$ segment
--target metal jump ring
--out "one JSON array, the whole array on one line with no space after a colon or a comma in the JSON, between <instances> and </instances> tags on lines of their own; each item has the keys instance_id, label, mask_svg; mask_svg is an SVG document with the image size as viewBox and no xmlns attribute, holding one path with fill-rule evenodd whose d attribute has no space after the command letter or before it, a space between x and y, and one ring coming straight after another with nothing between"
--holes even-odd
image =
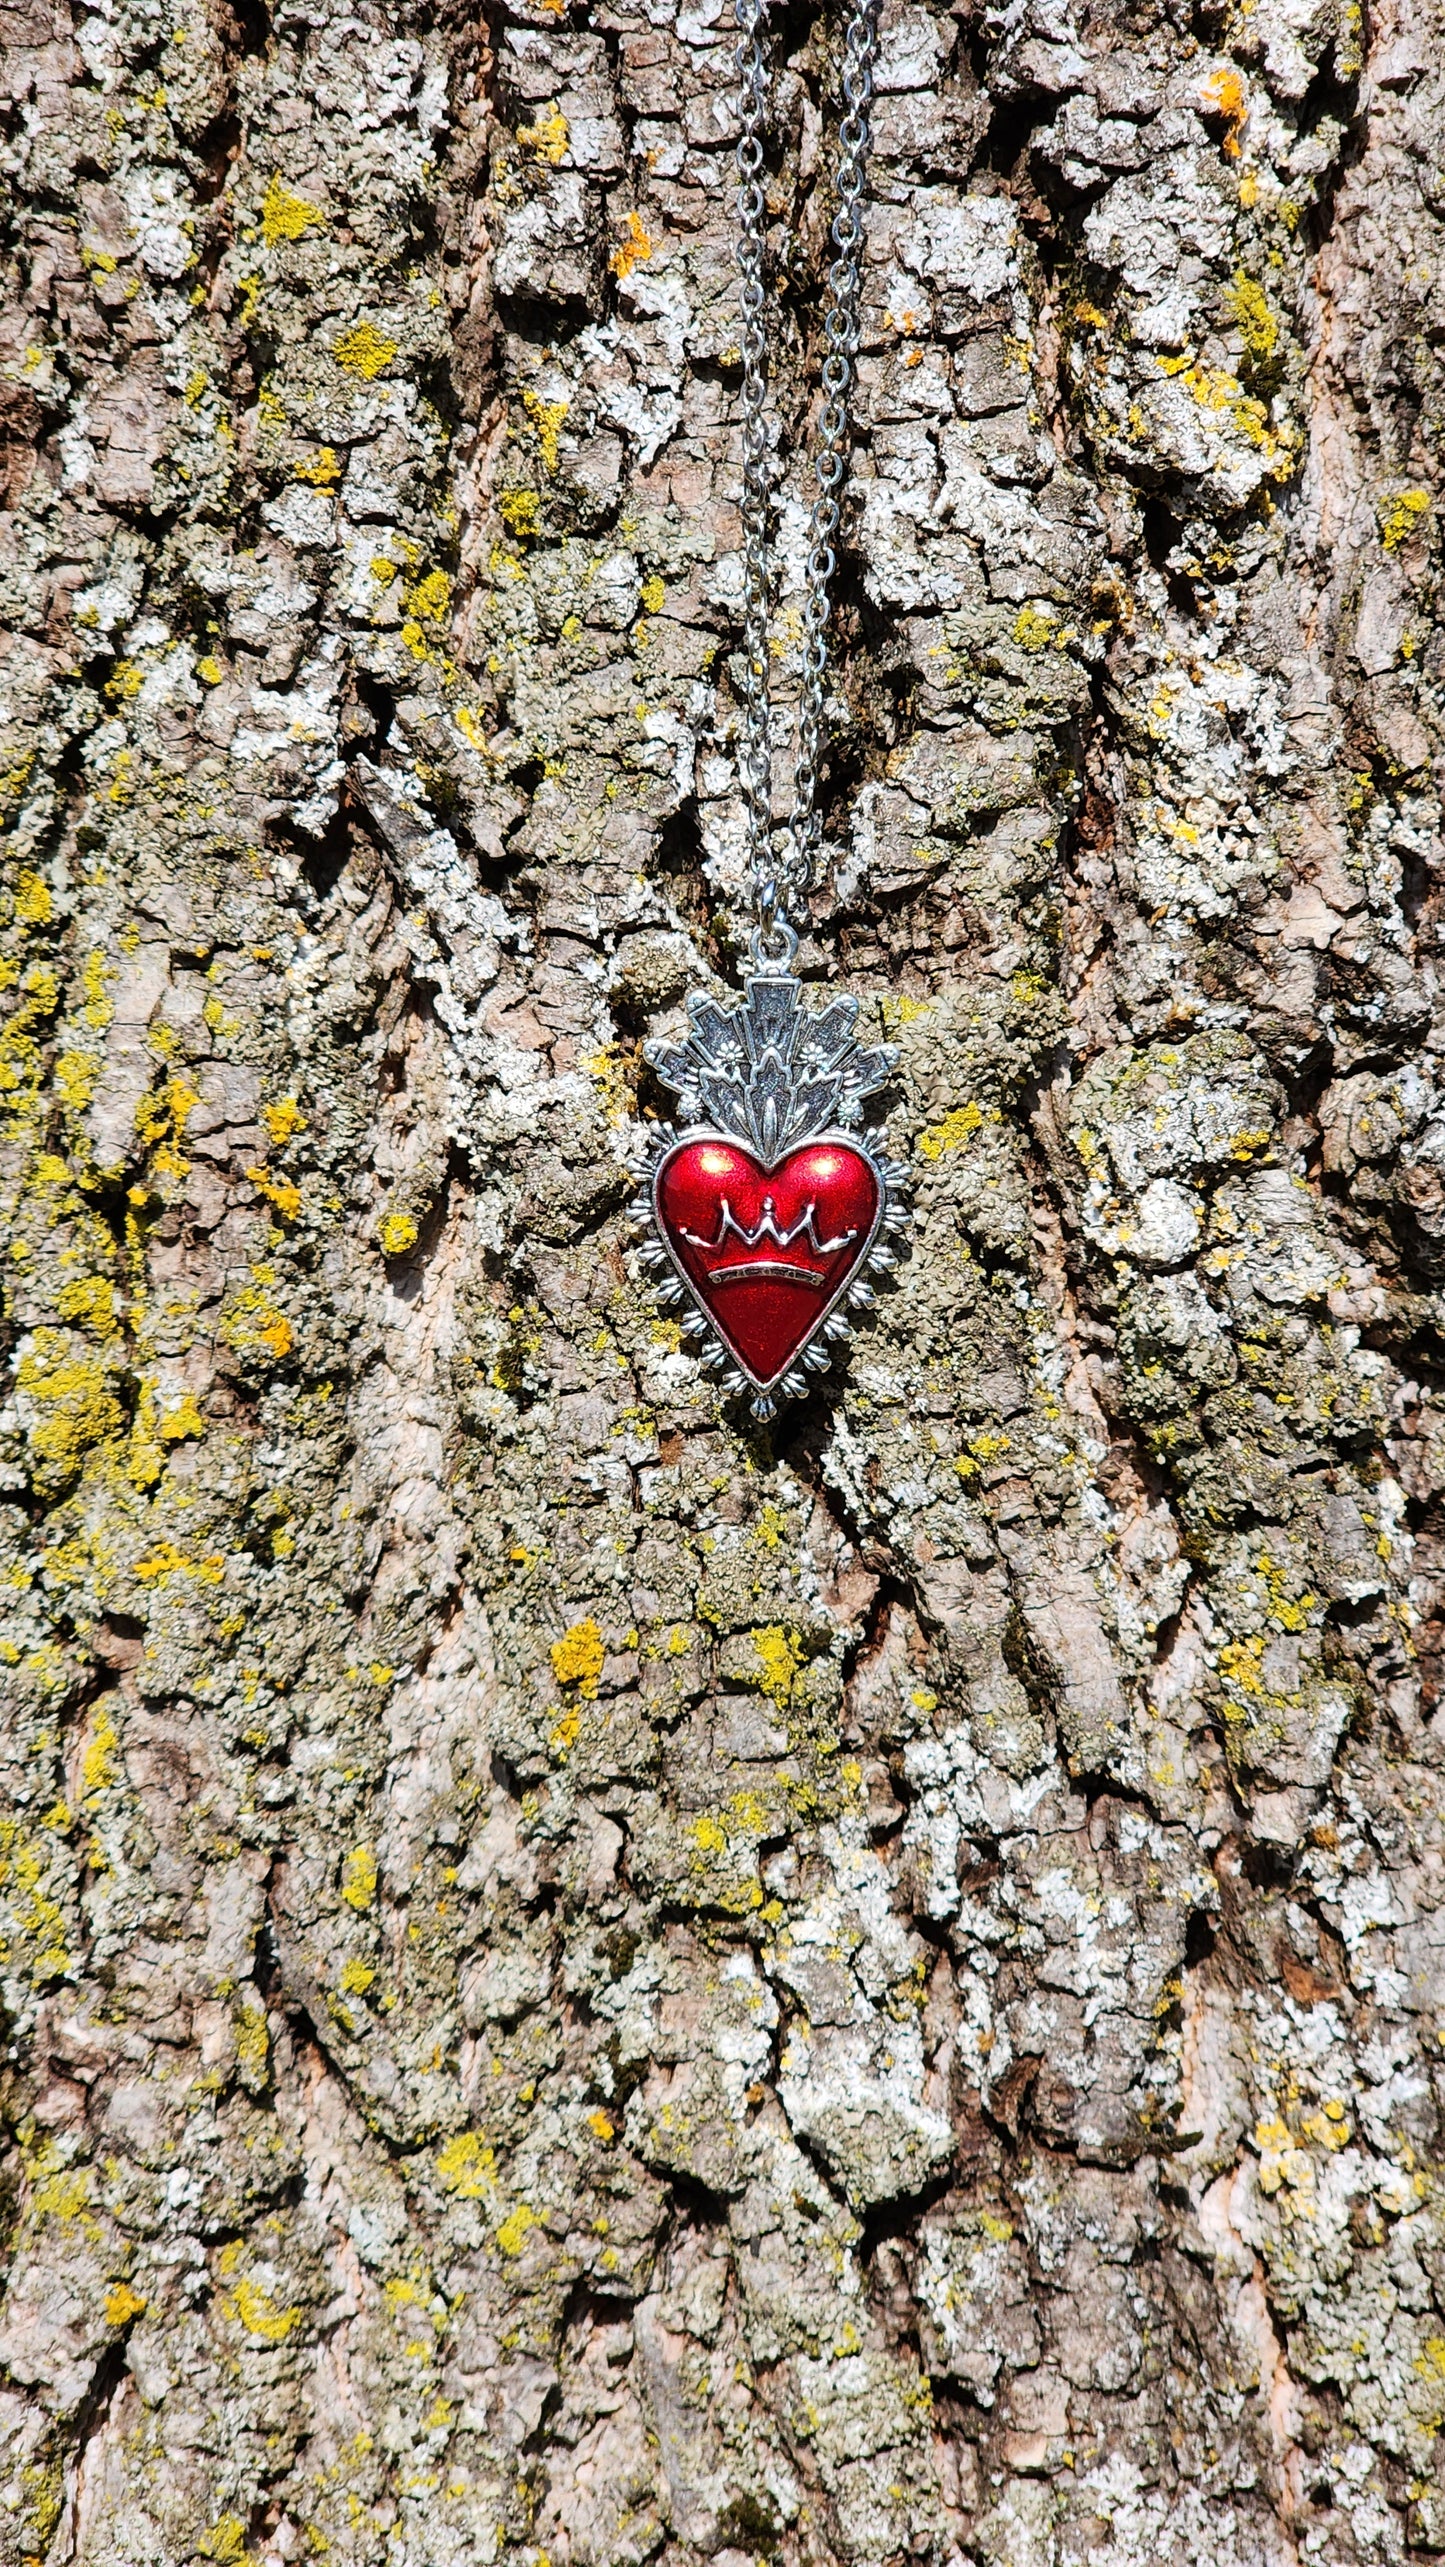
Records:
<instances>
[{"instance_id":1,"label":"metal jump ring","mask_svg":"<svg viewBox=\"0 0 1445 2567\"><path fill-rule=\"evenodd\" d=\"M796 958L799 942L798 935L782 917L776 917L770 927L754 926L750 938L750 956L755 969L765 971L780 964L786 971Z\"/></svg>"}]
</instances>

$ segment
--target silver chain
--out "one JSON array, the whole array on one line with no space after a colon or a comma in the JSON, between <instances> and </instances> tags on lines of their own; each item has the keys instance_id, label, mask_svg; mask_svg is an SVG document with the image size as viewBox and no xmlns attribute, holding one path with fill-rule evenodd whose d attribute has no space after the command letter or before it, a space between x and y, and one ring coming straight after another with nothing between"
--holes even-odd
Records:
<instances>
[{"instance_id":1,"label":"silver chain","mask_svg":"<svg viewBox=\"0 0 1445 2567\"><path fill-rule=\"evenodd\" d=\"M744 689L739 766L747 815L755 956L790 957L797 941L787 913L801 906L815 873L821 847L821 818L816 807L818 761L821 750L831 593L858 344L863 229L860 211L868 147L878 0L855 0L846 28L837 180L838 210L832 226L820 411L815 450L816 492L810 520L803 611L803 667L792 812L781 850L773 847L768 627L770 602L769 516L774 474L766 424L767 354L764 267L767 210L762 173L769 84L760 31L770 0L735 0L741 127L736 156L742 316L743 426Z\"/></svg>"}]
</instances>

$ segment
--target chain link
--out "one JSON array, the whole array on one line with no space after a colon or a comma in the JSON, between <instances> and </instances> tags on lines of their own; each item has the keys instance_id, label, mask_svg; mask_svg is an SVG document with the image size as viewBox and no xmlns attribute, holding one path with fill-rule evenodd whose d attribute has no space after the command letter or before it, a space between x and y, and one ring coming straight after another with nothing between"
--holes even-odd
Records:
<instances>
[{"instance_id":1,"label":"chain link","mask_svg":"<svg viewBox=\"0 0 1445 2567\"><path fill-rule=\"evenodd\" d=\"M768 85L760 28L768 0L736 0L741 129L736 154L738 181L738 257L741 280L743 411L744 698L740 753L741 780L747 813L753 900L762 924L761 896L770 861L771 813L770 703L768 680L769 566L768 540L772 469L765 418L767 363L764 271L766 208L763 174Z\"/></svg>"},{"instance_id":2,"label":"chain link","mask_svg":"<svg viewBox=\"0 0 1445 2567\"><path fill-rule=\"evenodd\" d=\"M769 525L774 473L765 417L767 374L764 268L767 207L762 176L769 85L761 31L769 0L735 0L741 127L737 149L738 245L742 308L743 428L744 683L740 765L748 825L755 952L790 955L797 942L785 913L802 905L821 852L821 818L815 805L823 726L831 595L858 346L863 229L861 211L868 146L878 0L855 0L845 33L837 192L824 327L822 398L816 437L816 491L809 527L803 611L803 678L797 717L797 758L791 815L780 851L773 848L768 628L770 601Z\"/></svg>"}]
</instances>

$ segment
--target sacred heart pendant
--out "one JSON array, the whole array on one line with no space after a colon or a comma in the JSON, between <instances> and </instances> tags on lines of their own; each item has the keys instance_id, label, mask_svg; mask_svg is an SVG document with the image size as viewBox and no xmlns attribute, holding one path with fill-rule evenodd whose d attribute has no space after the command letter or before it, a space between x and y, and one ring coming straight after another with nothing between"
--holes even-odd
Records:
<instances>
[{"instance_id":1,"label":"sacred heart pendant","mask_svg":"<svg viewBox=\"0 0 1445 2567\"><path fill-rule=\"evenodd\" d=\"M726 1370L733 1387L751 1389L754 1415L774 1414L777 1396L799 1397L849 1331L846 1310L873 1302L863 1273L894 1264L881 1235L904 1225L897 1189L904 1174L877 1153L878 1134L857 1132L863 1099L885 1083L895 1056L890 1046L862 1049L853 1038L858 1002L843 997L816 1011L803 1008L801 986L789 973L751 977L742 1000L692 999L687 1041L648 1050L662 1078L680 1093L679 1129L661 1128L650 1137L648 1190L637 1206L654 1228L647 1256L664 1277L662 1297L691 1307L683 1327L712 1339L706 1359Z\"/></svg>"}]
</instances>

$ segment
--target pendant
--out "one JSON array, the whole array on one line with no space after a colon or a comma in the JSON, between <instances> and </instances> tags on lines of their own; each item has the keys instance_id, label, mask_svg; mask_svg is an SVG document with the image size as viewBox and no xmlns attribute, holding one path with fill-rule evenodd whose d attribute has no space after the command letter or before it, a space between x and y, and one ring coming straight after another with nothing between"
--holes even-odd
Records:
<instances>
[{"instance_id":1,"label":"pendant","mask_svg":"<svg viewBox=\"0 0 1445 2567\"><path fill-rule=\"evenodd\" d=\"M661 1278L661 1299L685 1310L684 1331L708 1341L703 1360L724 1372L729 1390L749 1392L754 1416L771 1417L780 1398L801 1397L849 1335L848 1311L870 1306L875 1297L865 1277L895 1264L887 1239L907 1225L899 1190L907 1172L882 1156L880 1131L861 1131L863 1100L885 1085L897 1055L892 1046L863 1049L853 1037L859 1002L844 996L815 1009L803 1006L802 984L789 972L760 970L748 978L741 999L690 998L688 1035L680 1045L649 1044L646 1056L679 1100L677 1126L658 1127L647 1136L646 1191L634 1208L653 1231L644 1256Z\"/></svg>"}]
</instances>

